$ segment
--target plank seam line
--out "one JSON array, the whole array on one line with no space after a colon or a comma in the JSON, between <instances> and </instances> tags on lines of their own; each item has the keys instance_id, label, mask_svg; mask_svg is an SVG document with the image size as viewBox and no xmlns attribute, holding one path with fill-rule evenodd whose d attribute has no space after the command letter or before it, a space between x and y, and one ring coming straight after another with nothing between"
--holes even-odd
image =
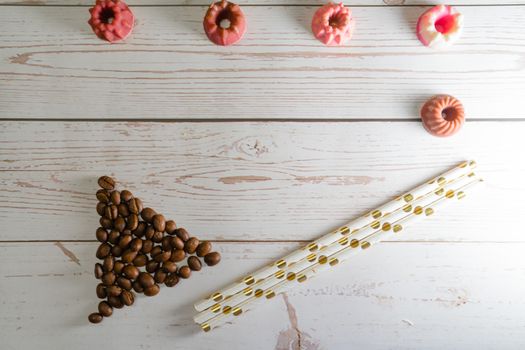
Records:
<instances>
[{"instance_id":1,"label":"plank seam line","mask_svg":"<svg viewBox=\"0 0 525 350\"><path fill-rule=\"evenodd\" d=\"M168 119L154 118L150 119L144 118L128 118L124 119L112 118L105 119L77 118L70 119L64 118L0 118L0 122L67 122L71 123L80 122L103 122L114 123L139 122L162 123L255 123L259 122L272 123L344 123L371 122L420 122L420 118L410 118L406 119L394 118L326 118L296 118L292 119L264 118L253 118L249 119L243 118L226 118L222 119L192 118ZM467 122L525 122L525 118L467 118Z\"/></svg>"},{"instance_id":2,"label":"plank seam line","mask_svg":"<svg viewBox=\"0 0 525 350\"><path fill-rule=\"evenodd\" d=\"M439 244L525 244L525 241L470 241L448 240L386 240L379 243L396 244ZM206 240L213 243L230 243L234 244L243 243L253 244L274 243L308 243L312 240ZM9 244L32 243L55 243L59 242L64 243L101 243L96 240L64 240L58 239L56 240L0 240L0 244Z\"/></svg>"},{"instance_id":3,"label":"plank seam line","mask_svg":"<svg viewBox=\"0 0 525 350\"><path fill-rule=\"evenodd\" d=\"M0 7L61 7L68 8L72 7L89 8L93 5L79 5L57 4L35 4L13 3L0 3ZM386 8L419 7L430 7L433 5L425 4L417 4L395 5L379 4L381 5L352 5L351 8ZM312 4L275 4L269 3L267 4L243 4L242 7L317 7L320 5ZM501 4L471 4L453 5L457 7L523 7L525 4L505 3ZM131 7L195 7L208 7L208 5L202 4L203 5L195 4L161 4L157 5L151 4L146 5L128 5Z\"/></svg>"}]
</instances>

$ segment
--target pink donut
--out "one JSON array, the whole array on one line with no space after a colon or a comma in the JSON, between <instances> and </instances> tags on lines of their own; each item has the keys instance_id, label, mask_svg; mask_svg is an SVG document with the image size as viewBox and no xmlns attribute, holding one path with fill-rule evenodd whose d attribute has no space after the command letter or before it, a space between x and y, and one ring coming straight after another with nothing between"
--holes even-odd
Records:
<instances>
[{"instance_id":1,"label":"pink donut","mask_svg":"<svg viewBox=\"0 0 525 350\"><path fill-rule=\"evenodd\" d=\"M452 96L448 95L438 95L429 99L423 106L420 113L423 124L426 130L432 135L442 137L450 136L458 132L464 123L465 119L465 115L463 106L459 100Z\"/></svg>"},{"instance_id":2,"label":"pink donut","mask_svg":"<svg viewBox=\"0 0 525 350\"><path fill-rule=\"evenodd\" d=\"M351 11L349 8L345 8L342 3L336 4L332 3L328 3L317 10L313 16L311 26L314 36L320 41L326 45L331 46L339 46L350 40L355 26L355 22L351 15Z\"/></svg>"},{"instance_id":3,"label":"pink donut","mask_svg":"<svg viewBox=\"0 0 525 350\"><path fill-rule=\"evenodd\" d=\"M463 25L463 17L454 7L446 5L437 5L423 13L419 18L417 24L417 36L423 45L431 47L444 47L450 45L460 37Z\"/></svg>"},{"instance_id":4,"label":"pink donut","mask_svg":"<svg viewBox=\"0 0 525 350\"><path fill-rule=\"evenodd\" d=\"M225 46L232 45L241 39L245 32L246 28L246 23L244 14L239 6L226 0L222 0L211 4L204 18L203 24L205 32L210 41L218 45ZM230 26L224 26L222 21L228 21Z\"/></svg>"},{"instance_id":5,"label":"pink donut","mask_svg":"<svg viewBox=\"0 0 525 350\"><path fill-rule=\"evenodd\" d=\"M110 42L114 42L122 40L129 36L133 29L134 25L134 15L124 1L114 0L97 0L95 5L89 9L91 16L88 22L94 32L99 38Z\"/></svg>"}]
</instances>

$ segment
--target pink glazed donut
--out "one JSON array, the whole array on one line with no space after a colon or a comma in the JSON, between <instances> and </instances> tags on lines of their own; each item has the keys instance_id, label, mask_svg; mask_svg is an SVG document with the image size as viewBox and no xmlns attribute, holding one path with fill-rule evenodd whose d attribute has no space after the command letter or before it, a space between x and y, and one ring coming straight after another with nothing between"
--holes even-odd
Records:
<instances>
[{"instance_id":1,"label":"pink glazed donut","mask_svg":"<svg viewBox=\"0 0 525 350\"><path fill-rule=\"evenodd\" d=\"M134 26L134 15L124 1L114 0L97 0L95 6L89 9L91 16L88 22L97 36L102 39L111 42L123 40L131 33Z\"/></svg>"},{"instance_id":2,"label":"pink glazed donut","mask_svg":"<svg viewBox=\"0 0 525 350\"><path fill-rule=\"evenodd\" d=\"M203 24L205 32L210 41L211 41L217 45L226 46L231 45L239 41L246 31L246 20L240 6L225 0L221 0L211 4L204 18Z\"/></svg>"},{"instance_id":3,"label":"pink glazed donut","mask_svg":"<svg viewBox=\"0 0 525 350\"><path fill-rule=\"evenodd\" d=\"M417 24L417 37L425 46L438 48L450 45L460 37L463 25L463 16L453 7L446 5L437 5L423 13L419 18Z\"/></svg>"},{"instance_id":4,"label":"pink glazed donut","mask_svg":"<svg viewBox=\"0 0 525 350\"><path fill-rule=\"evenodd\" d=\"M336 4L332 3L328 3L317 10L313 16L311 26L314 36L320 41L326 45L331 46L339 46L350 40L355 26L355 22L351 15L351 11L349 8L345 8L342 3Z\"/></svg>"}]
</instances>

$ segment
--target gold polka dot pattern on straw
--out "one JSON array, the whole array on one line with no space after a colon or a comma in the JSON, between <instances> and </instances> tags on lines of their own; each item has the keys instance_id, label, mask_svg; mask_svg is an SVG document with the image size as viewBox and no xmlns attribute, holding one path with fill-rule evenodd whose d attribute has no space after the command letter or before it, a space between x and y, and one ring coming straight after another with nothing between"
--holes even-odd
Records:
<instances>
[{"instance_id":1,"label":"gold polka dot pattern on straw","mask_svg":"<svg viewBox=\"0 0 525 350\"><path fill-rule=\"evenodd\" d=\"M380 229L388 217L401 210L407 213L413 212L416 201L431 195L440 196L437 192L443 189L443 185L449 184L461 177L465 177L473 172L476 163L465 162L408 192L398 196L393 200L345 225L310 243L304 247L272 263L232 284L214 293L208 298L198 301L195 305L196 311L203 311L210 308L217 302L222 303L226 297L240 294L248 286L255 288L269 276L275 276L279 270L287 271L293 265L303 261L312 262L316 260L319 251L333 244L346 245L347 240L339 240L343 237L347 238L352 248L359 246L360 242L355 242L352 238L370 230Z\"/></svg>"},{"instance_id":2,"label":"gold polka dot pattern on straw","mask_svg":"<svg viewBox=\"0 0 525 350\"><path fill-rule=\"evenodd\" d=\"M305 260L294 265L292 271L288 272L287 277L281 280L270 282L267 280L262 284L254 297L243 299L236 299L236 295L227 302L231 302L229 311L234 310L239 310L238 314L254 306L258 300L263 300L270 299L283 292L291 288L298 283L302 283L324 270L340 264L357 252L366 250L395 232L399 232L403 227L419 218L425 217L427 215L417 215L414 211L409 213L402 211L397 211L395 215L391 215L387 226L385 222L378 230L372 231L356 240L357 244L363 249L356 250L352 245L344 246L336 243L325 249L322 255L318 257L317 261L312 263ZM428 196L423 200L418 201L416 208L421 208L421 213L434 213L436 208L443 203L449 203L451 198L444 196L437 197L433 196ZM208 318L200 322L204 331L208 326L212 329L226 322L237 315L229 313L225 313L212 315ZM447 186L447 191L451 186L459 195L460 191L464 195L470 187L471 187L482 180L474 176L473 178L464 177ZM459 200L462 196L456 195L455 199ZM259 299L263 294L267 297L264 299Z\"/></svg>"}]
</instances>

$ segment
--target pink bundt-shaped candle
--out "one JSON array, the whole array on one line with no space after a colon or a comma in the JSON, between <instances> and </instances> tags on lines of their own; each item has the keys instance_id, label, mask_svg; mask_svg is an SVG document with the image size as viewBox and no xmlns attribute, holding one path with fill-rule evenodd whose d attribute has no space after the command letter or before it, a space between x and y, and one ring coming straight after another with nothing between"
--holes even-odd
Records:
<instances>
[{"instance_id":1,"label":"pink bundt-shaped candle","mask_svg":"<svg viewBox=\"0 0 525 350\"><path fill-rule=\"evenodd\" d=\"M344 7L343 3L336 4L332 3L328 3L317 10L312 19L312 32L317 39L326 45L333 46L339 46L350 40L354 30L355 22L351 15L351 9Z\"/></svg>"},{"instance_id":2,"label":"pink bundt-shaped candle","mask_svg":"<svg viewBox=\"0 0 525 350\"><path fill-rule=\"evenodd\" d=\"M88 22L97 36L102 39L111 42L119 41L125 39L132 31L134 24L134 15L124 1L115 0L117 1L107 0L97 0L95 6L89 9L91 16Z\"/></svg>"},{"instance_id":3,"label":"pink bundt-shaped candle","mask_svg":"<svg viewBox=\"0 0 525 350\"><path fill-rule=\"evenodd\" d=\"M446 5L437 5L423 13L419 18L417 24L417 35L419 40L426 46L439 48L450 45L458 39L461 34L463 25L463 17L454 7Z\"/></svg>"},{"instance_id":4,"label":"pink bundt-shaped candle","mask_svg":"<svg viewBox=\"0 0 525 350\"><path fill-rule=\"evenodd\" d=\"M239 41L246 31L246 20L240 6L225 0L221 0L211 4L204 18L203 24L205 32L210 41L218 45L226 46L231 45Z\"/></svg>"},{"instance_id":5,"label":"pink bundt-shaped candle","mask_svg":"<svg viewBox=\"0 0 525 350\"><path fill-rule=\"evenodd\" d=\"M463 125L465 120L464 108L460 101L454 97L449 95L438 95L429 99L423 106L420 112L421 118L424 126L427 131L434 136L443 137L450 136L458 132Z\"/></svg>"}]
</instances>

